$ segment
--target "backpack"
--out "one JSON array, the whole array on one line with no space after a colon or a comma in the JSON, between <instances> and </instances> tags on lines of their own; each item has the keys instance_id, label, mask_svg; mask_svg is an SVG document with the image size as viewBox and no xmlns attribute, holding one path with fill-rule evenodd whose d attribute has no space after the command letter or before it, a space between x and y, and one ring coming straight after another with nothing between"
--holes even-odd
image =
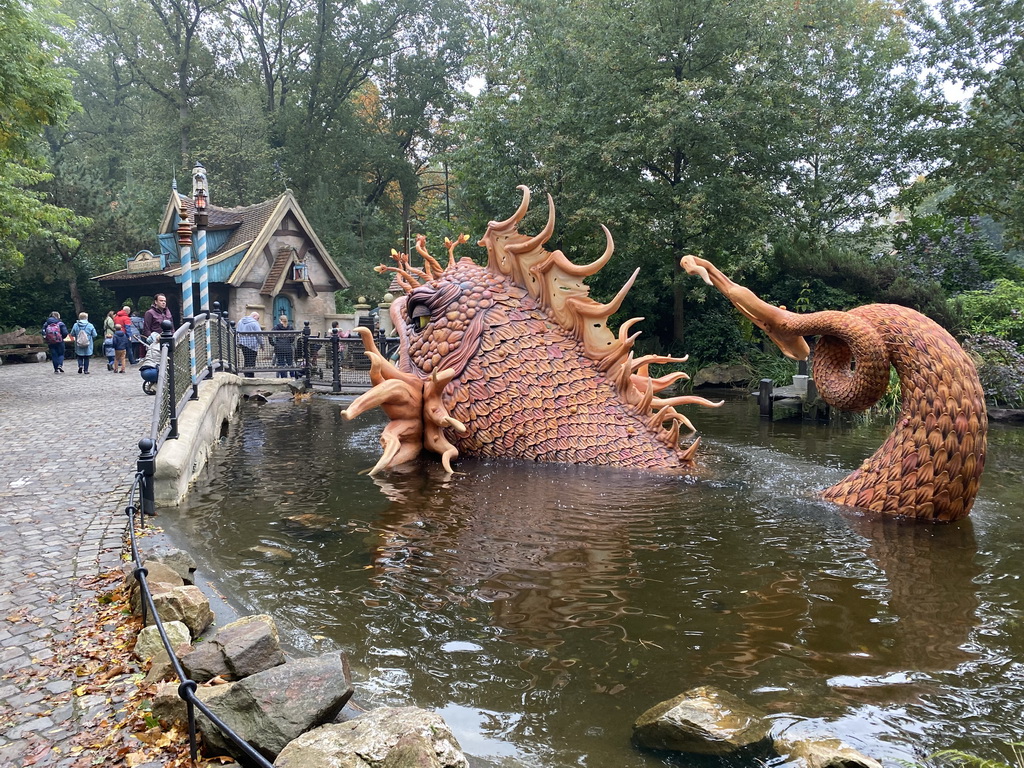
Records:
<instances>
[{"instance_id":1,"label":"backpack","mask_svg":"<svg viewBox=\"0 0 1024 768\"><path fill-rule=\"evenodd\" d=\"M81 327L76 336L76 346L80 348L88 347L90 343L90 338L85 328Z\"/></svg>"},{"instance_id":2,"label":"backpack","mask_svg":"<svg viewBox=\"0 0 1024 768\"><path fill-rule=\"evenodd\" d=\"M60 331L60 325L57 323L50 323L45 328L44 339L47 344L63 344L63 337Z\"/></svg>"}]
</instances>

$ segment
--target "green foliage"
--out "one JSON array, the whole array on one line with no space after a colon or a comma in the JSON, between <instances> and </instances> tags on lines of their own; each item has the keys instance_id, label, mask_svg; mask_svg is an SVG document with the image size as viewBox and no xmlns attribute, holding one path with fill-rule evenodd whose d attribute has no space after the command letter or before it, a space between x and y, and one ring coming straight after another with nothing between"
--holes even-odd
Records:
<instances>
[{"instance_id":1,"label":"green foliage","mask_svg":"<svg viewBox=\"0 0 1024 768\"><path fill-rule=\"evenodd\" d=\"M900 379L896 372L895 368L890 367L890 373L889 380L886 391L876 404L874 404L871 409L872 415L880 417L890 421L894 420L900 411L902 405Z\"/></svg>"},{"instance_id":2,"label":"green foliage","mask_svg":"<svg viewBox=\"0 0 1024 768\"><path fill-rule=\"evenodd\" d=\"M984 758L958 750L949 749L937 752L930 756L930 760L942 765L965 766L969 768L1024 768L1024 742L1008 742L1006 746L1010 749L1012 762L999 759Z\"/></svg>"},{"instance_id":3,"label":"green foliage","mask_svg":"<svg viewBox=\"0 0 1024 768\"><path fill-rule=\"evenodd\" d=\"M923 32L922 44L930 51L930 65L939 73L971 93L958 122L948 138L950 149L947 165L936 174L953 186L954 194L943 203L944 210L962 215L981 212L993 216L1005 225L1010 239L1018 244L1024 241L1024 187L1018 182L1024 174L1024 94L1019 87L1024 77L1024 40L1020 33L1024 10L1016 0L989 0L985 2L961 3L947 2L922 4L919 22Z\"/></svg>"},{"instance_id":4,"label":"green foliage","mask_svg":"<svg viewBox=\"0 0 1024 768\"><path fill-rule=\"evenodd\" d=\"M980 217L949 218L934 215L912 218L909 227L901 227L894 238L894 258L903 273L921 284L937 283L947 295L986 287L986 283L998 278L1020 278L1024 276L1021 269L1010 262L1006 255L997 249L983 229Z\"/></svg>"},{"instance_id":5,"label":"green foliage","mask_svg":"<svg viewBox=\"0 0 1024 768\"><path fill-rule=\"evenodd\" d=\"M28 11L20 2L0 2L0 212L0 261L20 263L23 258L22 248L31 237L40 237L74 246L73 230L85 222L72 212L49 203L39 186L51 178L45 171L39 144L44 129L62 122L75 108L69 80L69 71L56 65L56 57L62 45L61 39L46 27L46 23L60 23L63 19L54 15L46 3L34 4Z\"/></svg>"},{"instance_id":6,"label":"green foliage","mask_svg":"<svg viewBox=\"0 0 1024 768\"><path fill-rule=\"evenodd\" d=\"M1021 348L1011 341L984 334L966 336L964 340L965 349L975 356L978 373L986 398L998 404L1007 404L1017 406L1024 404L1024 355Z\"/></svg>"},{"instance_id":7,"label":"green foliage","mask_svg":"<svg viewBox=\"0 0 1024 768\"><path fill-rule=\"evenodd\" d=\"M769 342L764 345L764 350L756 347L750 349L746 355L745 362L751 370L750 388L756 388L761 379L770 378L776 387L787 386L793 383L793 377L798 371L797 363L783 356L774 344Z\"/></svg>"},{"instance_id":8,"label":"green foliage","mask_svg":"<svg viewBox=\"0 0 1024 768\"><path fill-rule=\"evenodd\" d=\"M959 295L950 300L950 311L959 321L957 330L962 334L987 334L1011 341L1019 345L1024 345L1024 283L1003 279L998 279L991 290L970 291Z\"/></svg>"}]
</instances>

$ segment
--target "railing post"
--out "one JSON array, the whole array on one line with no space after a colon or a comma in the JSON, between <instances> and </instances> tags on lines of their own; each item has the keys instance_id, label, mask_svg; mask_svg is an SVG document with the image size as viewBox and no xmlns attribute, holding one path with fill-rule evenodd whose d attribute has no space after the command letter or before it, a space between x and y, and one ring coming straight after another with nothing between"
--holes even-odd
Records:
<instances>
[{"instance_id":1,"label":"railing post","mask_svg":"<svg viewBox=\"0 0 1024 768\"><path fill-rule=\"evenodd\" d=\"M213 310L209 317L208 322L212 321L215 316L217 320L217 350L218 370L223 370L224 366L223 351L222 318L219 302L213 302Z\"/></svg>"},{"instance_id":2,"label":"railing post","mask_svg":"<svg viewBox=\"0 0 1024 768\"><path fill-rule=\"evenodd\" d=\"M307 390L311 388L311 360L309 352L309 341L311 333L310 325L309 321L304 321L301 343L303 348L303 355L305 366L305 386Z\"/></svg>"},{"instance_id":3,"label":"railing post","mask_svg":"<svg viewBox=\"0 0 1024 768\"><path fill-rule=\"evenodd\" d=\"M336 394L340 393L341 387L340 354L340 342L339 329L336 327L332 329L331 345L332 367L333 371L332 380L332 392Z\"/></svg>"},{"instance_id":4,"label":"railing post","mask_svg":"<svg viewBox=\"0 0 1024 768\"><path fill-rule=\"evenodd\" d=\"M175 348L173 323L169 320L164 320L161 324L162 333L160 339L161 346L167 348L165 358L167 362L167 380L170 430L168 434L168 439L176 439L178 435L176 405L177 401L175 377Z\"/></svg>"},{"instance_id":5,"label":"railing post","mask_svg":"<svg viewBox=\"0 0 1024 768\"><path fill-rule=\"evenodd\" d=\"M196 321L195 317L186 317L183 322L188 325L188 335L190 358L190 374L192 389L192 393L189 400L198 400L198 371L196 365L195 340L195 329Z\"/></svg>"},{"instance_id":6,"label":"railing post","mask_svg":"<svg viewBox=\"0 0 1024 768\"><path fill-rule=\"evenodd\" d=\"M137 471L141 474L140 491L141 502L140 509L140 525L144 529L146 515L154 516L155 512L155 499L154 482L156 453L154 440L147 438L142 438L138 444L140 453L137 463Z\"/></svg>"},{"instance_id":7,"label":"railing post","mask_svg":"<svg viewBox=\"0 0 1024 768\"><path fill-rule=\"evenodd\" d=\"M235 321L231 320L228 323L229 364L231 372L237 374L238 370L237 357L238 353L237 346L237 338L235 328Z\"/></svg>"}]
</instances>

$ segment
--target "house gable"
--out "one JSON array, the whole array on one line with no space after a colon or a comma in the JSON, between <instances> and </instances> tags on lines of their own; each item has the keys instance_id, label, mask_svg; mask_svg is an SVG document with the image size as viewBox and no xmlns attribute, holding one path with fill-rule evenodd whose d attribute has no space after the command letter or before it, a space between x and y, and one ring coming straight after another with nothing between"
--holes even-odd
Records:
<instances>
[{"instance_id":1,"label":"house gable","mask_svg":"<svg viewBox=\"0 0 1024 768\"><path fill-rule=\"evenodd\" d=\"M259 286L261 294L276 295L291 275L291 266L297 261L307 264L307 281L307 291L317 284L321 290L332 291L349 287L349 283L311 227L292 192L288 190L280 197L265 224L228 280L234 286L248 285ZM287 256L282 256L282 248L287 250Z\"/></svg>"}]
</instances>

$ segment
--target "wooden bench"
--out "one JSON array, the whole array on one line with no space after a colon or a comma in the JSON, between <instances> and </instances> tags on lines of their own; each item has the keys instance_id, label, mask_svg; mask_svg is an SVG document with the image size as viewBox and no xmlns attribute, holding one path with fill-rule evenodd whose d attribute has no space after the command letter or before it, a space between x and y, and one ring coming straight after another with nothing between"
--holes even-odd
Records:
<instances>
[{"instance_id":1,"label":"wooden bench","mask_svg":"<svg viewBox=\"0 0 1024 768\"><path fill-rule=\"evenodd\" d=\"M0 362L4 362L9 358L35 362L45 360L45 354L49 349L38 334L28 334L22 327L8 333L0 334ZM44 357L40 358L41 353Z\"/></svg>"}]
</instances>

